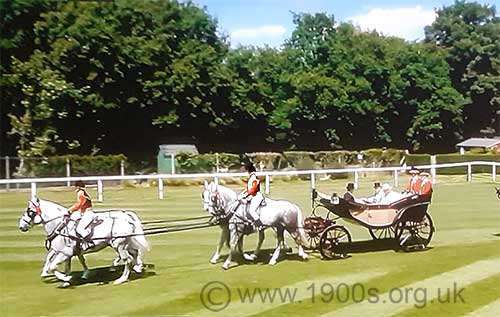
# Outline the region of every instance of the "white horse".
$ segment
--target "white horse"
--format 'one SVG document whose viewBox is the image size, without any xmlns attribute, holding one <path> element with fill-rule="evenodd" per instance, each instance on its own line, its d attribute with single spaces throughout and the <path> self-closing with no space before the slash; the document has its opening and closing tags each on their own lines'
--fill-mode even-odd
<svg viewBox="0 0 500 317">
<path fill-rule="evenodd" d="M 298 255 L 306 260 L 308 257 L 303 248 L 307 243 L 303 226 L 302 212 L 298 206 L 290 202 L 283 200 L 273 200 L 266 197 L 265 204 L 259 208 L 260 219 L 264 228 L 272 227 L 276 229 L 278 242 L 275 250 L 269 262 L 270 266 L 276 264 L 281 250 L 284 245 L 284 231 L 288 231 L 298 246 Z M 221 267 L 228 269 L 231 263 L 232 255 L 236 253 L 238 242 L 244 232 L 246 226 L 252 223 L 247 214 L 247 206 L 239 201 L 236 193 L 232 190 L 223 186 L 212 183 L 209 185 L 205 184 L 205 191 L 209 192 L 208 196 L 212 198 L 212 207 L 208 206 L 209 212 L 216 213 L 215 207 L 219 207 L 226 215 L 230 217 L 229 224 L 231 252 Z"/>
<path fill-rule="evenodd" d="M 80 256 L 78 238 L 76 234 L 76 222 L 68 217 L 66 208 L 50 201 L 37 199 L 28 202 L 28 207 L 19 220 L 19 227 L 21 231 L 27 231 L 33 224 L 43 224 L 50 246 L 42 271 L 42 277 L 50 275 L 53 271 L 57 278 L 68 283 L 72 277 L 55 270 L 58 265 L 64 262 L 68 263 L 74 255 Z M 95 246 L 84 253 L 99 251 L 109 245 L 118 252 L 118 258 L 113 261 L 113 265 L 117 265 L 120 259 L 125 262 L 125 268 L 123 274 L 114 284 L 119 284 L 127 280 L 130 272 L 130 265 L 134 264 L 134 270 L 138 272 L 142 271 L 142 261 L 141 256 L 144 251 L 149 250 L 149 245 L 144 236 L 140 219 L 132 211 L 108 211 L 104 212 L 96 212 L 96 217 L 101 223 L 94 227 L 92 238 Z M 85 261 L 82 255 L 81 260 Z M 85 264 L 84 269 L 88 270 Z"/>
<path fill-rule="evenodd" d="M 202 196 L 203 209 L 208 212 L 218 220 L 221 232 L 216 250 L 210 261 L 211 264 L 216 264 L 220 257 L 223 246 L 226 245 L 230 248 L 230 238 L 228 214 L 225 210 L 230 206 L 226 206 L 226 202 L 237 200 L 237 193 L 223 186 L 219 192 L 216 182 L 208 184 L 205 180 Z M 237 245 L 238 249 L 238 253 L 242 254 L 245 260 L 250 261 L 256 260 L 265 237 L 264 231 L 262 230 L 257 232 L 259 236 L 256 248 L 252 254 L 247 254 L 243 252 L 243 235 L 241 235 Z M 255 231 L 252 226 L 248 226 L 245 233 L 249 234 Z"/>
</svg>

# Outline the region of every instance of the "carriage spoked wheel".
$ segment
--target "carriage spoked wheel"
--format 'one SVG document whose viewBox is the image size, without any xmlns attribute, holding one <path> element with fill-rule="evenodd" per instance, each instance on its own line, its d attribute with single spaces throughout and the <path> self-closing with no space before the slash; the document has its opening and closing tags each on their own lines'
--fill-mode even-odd
<svg viewBox="0 0 500 317">
<path fill-rule="evenodd" d="M 347 249 L 352 240 L 351 236 L 349 232 L 345 227 L 338 225 L 332 225 L 324 230 L 320 238 L 319 247 L 320 252 L 323 258 L 332 259 L 345 258 L 347 251 Z"/>
<path fill-rule="evenodd" d="M 377 229 L 368 228 L 370 234 L 373 240 L 393 239 L 396 237 L 396 231 L 394 227 L 393 226 L 389 226 L 389 227 Z"/>
<path fill-rule="evenodd" d="M 308 248 L 306 249 L 312 250 L 316 250 L 319 246 L 321 234 L 321 232 L 311 231 L 306 231 L 306 236 L 308 244 Z"/>
<path fill-rule="evenodd" d="M 432 219 L 427 212 L 420 221 L 410 220 L 400 220 L 396 227 L 396 237 L 398 242 L 401 249 L 405 251 L 409 251 L 420 250 L 425 249 L 430 242 L 432 238 L 435 228 L 434 228 Z"/>
</svg>

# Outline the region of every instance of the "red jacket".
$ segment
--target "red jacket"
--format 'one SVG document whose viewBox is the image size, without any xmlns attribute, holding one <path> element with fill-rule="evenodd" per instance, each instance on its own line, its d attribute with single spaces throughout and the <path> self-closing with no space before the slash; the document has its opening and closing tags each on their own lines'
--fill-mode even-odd
<svg viewBox="0 0 500 317">
<path fill-rule="evenodd" d="M 247 183 L 246 191 L 249 196 L 255 196 L 260 190 L 260 181 L 256 174 L 252 172 L 250 175 L 250 176 Z"/>
<path fill-rule="evenodd" d="M 87 192 L 83 189 L 82 190 L 81 188 L 77 190 L 77 202 L 71 207 L 69 209 L 70 212 L 78 211 L 83 212 L 92 207 L 92 203 L 90 197 Z"/>
</svg>

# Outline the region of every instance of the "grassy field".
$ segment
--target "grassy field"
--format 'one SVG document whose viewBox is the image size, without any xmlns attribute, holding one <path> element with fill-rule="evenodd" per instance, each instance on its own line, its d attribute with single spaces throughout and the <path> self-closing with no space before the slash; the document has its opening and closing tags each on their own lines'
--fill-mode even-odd
<svg viewBox="0 0 500 317">
<path fill-rule="evenodd" d="M 108 283 L 119 273 L 109 273 L 108 267 L 115 254 L 110 250 L 87 256 L 87 262 L 93 269 L 90 281 L 78 280 L 81 268 L 77 261 L 72 261 L 76 285 L 67 289 L 58 289 L 59 283 L 51 279 L 43 281 L 39 276 L 45 253 L 42 228 L 34 228 L 28 233 L 22 233 L 17 229 L 18 219 L 27 206 L 28 192 L 0 192 L 0 316 L 202 316 L 207 315 L 230 316 L 248 315 L 259 316 L 407 316 L 497 316 L 500 310 L 500 207 L 493 190 L 494 184 L 485 179 L 467 184 L 460 180 L 441 181 L 436 187 L 430 211 L 437 230 L 428 251 L 408 253 L 397 252 L 371 240 L 366 229 L 346 224 L 358 246 L 347 260 L 323 261 L 314 253 L 306 263 L 291 255 L 284 255 L 275 267 L 264 264 L 275 244 L 274 233 L 268 232 L 261 260 L 222 271 L 221 266 L 208 264 L 219 235 L 218 227 L 152 236 L 148 238 L 153 247 L 146 257 L 146 262 L 153 265 L 143 276 L 134 276 L 132 281 L 119 286 Z M 106 189 L 104 203 L 95 203 L 95 209 L 128 208 L 136 210 L 143 220 L 170 219 L 204 215 L 201 209 L 201 187 L 166 187 L 164 201 L 158 200 L 156 188 Z M 298 204 L 306 215 L 310 212 L 309 183 L 303 180 L 287 183 L 275 181 L 270 197 L 288 199 Z M 70 205 L 74 198 L 73 191 L 41 189 L 38 197 Z M 317 183 L 318 189 L 325 192 L 342 189 L 344 181 L 323 181 Z M 364 181 L 357 194 L 369 195 L 371 184 Z M 255 244 L 255 236 L 245 239 L 245 250 L 251 250 Z M 224 309 L 214 313 L 202 304 L 220 310 L 227 300 L 231 300 Z M 205 292 L 216 285 L 212 293 L 201 296 L 202 288 Z M 253 302 L 245 294 L 254 294 Z"/>
</svg>

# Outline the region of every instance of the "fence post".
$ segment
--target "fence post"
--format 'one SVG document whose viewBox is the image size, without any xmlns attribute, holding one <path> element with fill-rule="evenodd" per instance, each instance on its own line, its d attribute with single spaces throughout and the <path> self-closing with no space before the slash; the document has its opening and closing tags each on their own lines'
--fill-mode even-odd
<svg viewBox="0 0 500 317">
<path fill-rule="evenodd" d="M 268 174 L 266 174 L 265 177 L 265 194 L 268 195 L 269 195 L 270 191 L 270 179 Z"/>
<path fill-rule="evenodd" d="M 69 158 L 66 158 L 66 177 L 71 177 L 71 173 L 70 164 Z M 70 187 L 71 185 L 69 179 L 67 182 L 67 187 Z"/>
<path fill-rule="evenodd" d="M 358 189 L 359 174 L 358 171 L 355 171 L 354 174 L 354 188 L 357 189 Z"/>
<path fill-rule="evenodd" d="M 104 201 L 103 200 L 103 187 L 102 180 L 98 180 L 97 183 L 98 200 L 100 202 Z"/>
<path fill-rule="evenodd" d="M 120 175 L 123 176 L 125 175 L 125 164 L 124 160 L 121 160 L 120 165 Z"/>
<path fill-rule="evenodd" d="M 162 200 L 164 199 L 163 186 L 163 182 L 162 178 L 158 178 L 158 185 L 159 195 L 159 199 Z"/>
<path fill-rule="evenodd" d="M 492 168 L 492 181 L 495 182 L 496 182 L 496 165 L 497 164 L 493 163 Z"/>
<path fill-rule="evenodd" d="M 436 184 L 437 182 L 436 168 L 434 167 L 433 166 L 430 170 L 431 174 L 431 180 L 433 184 Z M 433 155 L 430 157 L 431 165 L 435 165 L 437 164 L 436 155 Z"/>
<path fill-rule="evenodd" d="M 218 176 L 214 177 L 214 181 L 216 185 L 220 184 L 218 182 L 218 177 L 216 177 Z"/>
<path fill-rule="evenodd" d="M 6 169 L 5 175 L 6 179 L 10 179 L 10 160 L 9 156 L 6 156 L 5 159 L 5 171 Z M 6 188 L 7 190 L 10 189 L 10 184 L 6 184 Z"/>
<path fill-rule="evenodd" d="M 33 182 L 31 184 L 31 198 L 33 201 L 36 197 L 36 184 L 37 183 Z"/>
<path fill-rule="evenodd" d="M 315 189 L 316 182 L 315 181 L 315 174 L 313 173 L 311 173 L 311 192 L 314 188 Z"/>
<path fill-rule="evenodd" d="M 219 153 L 216 153 L 216 173 L 219 173 Z"/>
<path fill-rule="evenodd" d="M 398 173 L 399 171 L 398 170 L 394 170 L 394 187 L 398 187 L 399 186 Z"/>
<path fill-rule="evenodd" d="M 471 182 L 472 180 L 472 170 L 470 162 L 468 165 L 467 163 L 467 182 Z"/>
<path fill-rule="evenodd" d="M 175 174 L 175 154 L 173 153 L 171 153 L 171 173 L 174 174 Z"/>
</svg>

